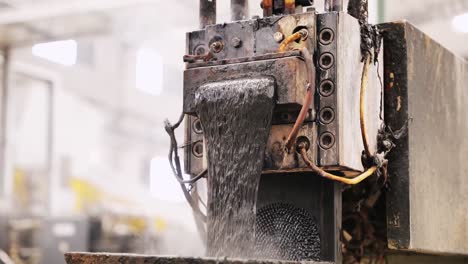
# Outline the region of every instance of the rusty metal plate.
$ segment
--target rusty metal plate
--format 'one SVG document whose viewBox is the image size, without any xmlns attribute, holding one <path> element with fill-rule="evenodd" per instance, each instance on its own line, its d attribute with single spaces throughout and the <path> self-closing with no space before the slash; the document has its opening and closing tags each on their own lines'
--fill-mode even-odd
<svg viewBox="0 0 468 264">
<path fill-rule="evenodd" d="M 293 15 L 269 17 L 206 26 L 204 30 L 195 31 L 187 34 L 187 54 L 196 55 L 207 53 L 214 42 L 220 42 L 221 46 L 213 55 L 216 60 L 221 60 L 245 57 L 250 57 L 277 52 L 281 41 L 275 40 L 275 33 L 279 33 L 284 36 L 288 36 L 302 28 L 307 28 L 309 32 L 309 36 L 305 41 L 298 43 L 292 43 L 291 47 L 294 49 L 300 49 L 306 47 L 313 51 L 315 36 L 315 12 L 311 12 Z"/>
<path fill-rule="evenodd" d="M 204 84 L 209 83 L 226 80 L 267 76 L 274 76 L 276 83 L 277 104 L 293 104 L 302 105 L 307 86 L 307 81 L 306 66 L 303 60 L 299 57 L 287 57 L 278 59 L 268 59 L 259 61 L 204 67 L 189 69 L 184 72 L 184 112 L 190 114 L 195 114 L 195 108 L 194 100 L 196 90 Z"/>
</svg>

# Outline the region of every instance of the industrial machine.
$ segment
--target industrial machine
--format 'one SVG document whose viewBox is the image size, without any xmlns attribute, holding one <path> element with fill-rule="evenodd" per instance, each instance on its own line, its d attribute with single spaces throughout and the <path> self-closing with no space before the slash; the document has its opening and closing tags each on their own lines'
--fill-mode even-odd
<svg viewBox="0 0 468 264">
<path fill-rule="evenodd" d="M 192 142 L 191 148 L 186 149 L 185 170 L 195 177 L 203 173 L 209 166 L 204 142 L 203 123 L 198 116 L 196 104 L 197 91 L 221 82 L 221 86 L 239 86 L 239 80 L 248 79 L 271 85 L 275 93 L 275 102 L 269 135 L 265 145 L 262 169 L 256 204 L 257 229 L 256 234 L 257 244 L 280 243 L 281 250 L 264 257 L 291 260 L 318 260 L 336 262 L 341 260 L 342 182 L 358 183 L 378 170 L 371 157 L 381 154 L 380 175 L 384 173 L 384 150 L 379 149 L 378 135 L 383 126 L 383 87 L 379 79 L 383 74 L 377 63 L 381 61 L 380 40 L 364 16 L 362 23 L 356 17 L 341 11 L 340 5 L 330 6 L 325 13 L 318 13 L 312 8 L 296 13 L 298 6 L 312 6 L 311 1 L 262 1 L 265 17 L 222 24 L 204 26 L 202 30 L 189 33 L 186 58 L 187 66 L 184 76 L 184 113 L 190 115 L 186 124 L 186 142 Z M 271 233 L 282 236 L 281 242 L 269 239 Z M 366 39 L 361 34 L 366 26 L 370 29 Z M 208 203 L 218 203 L 218 198 L 209 196 Z M 285 222 L 275 226 L 269 225 L 270 221 Z M 209 9 L 205 6 L 205 17 L 210 17 Z M 365 40 L 371 41 L 369 47 L 363 47 Z M 313 175 L 318 173 L 325 177 Z"/>
<path fill-rule="evenodd" d="M 468 119 L 462 108 L 468 100 L 464 87 L 468 80 L 466 61 L 454 55 L 406 22 L 391 23 L 374 26 L 367 23 L 367 0 L 349 0 L 346 12 L 342 1 L 326 0 L 324 11 L 314 9 L 314 0 L 262 0 L 264 17 L 249 19 L 247 0 L 232 0 L 232 23 L 216 24 L 216 0 L 200 0 L 201 29 L 187 34 L 187 54 L 185 58 L 183 115 L 176 124 L 165 124 L 171 139 L 170 162 L 192 209 L 200 231 L 206 240 L 208 256 L 217 258 L 225 256 L 258 260 L 250 262 L 271 263 L 262 259 L 332 263 L 431 263 L 431 257 L 421 260 L 427 254 L 446 256 L 439 263 L 464 263 L 468 254 L 468 180 L 464 159 L 468 150 L 464 138 Z M 140 261 L 168 263 L 215 263 L 213 259 L 202 260 L 128 256 L 70 254 L 66 256 L 69 263 L 104 263 Z M 189 179 L 183 177 L 174 131 L 185 119 L 184 167 Z M 201 178 L 207 178 L 206 187 L 198 183 Z M 399 259 L 391 256 L 411 253 Z M 203 201 L 207 197 L 206 210 L 202 209 Z M 231 263 L 227 258 L 220 262 Z M 95 261 L 79 262 L 88 259 Z"/>
</svg>

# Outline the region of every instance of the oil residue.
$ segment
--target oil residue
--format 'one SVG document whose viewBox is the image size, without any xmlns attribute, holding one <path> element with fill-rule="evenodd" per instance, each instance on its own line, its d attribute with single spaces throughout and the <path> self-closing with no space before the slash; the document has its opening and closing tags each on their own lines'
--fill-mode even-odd
<svg viewBox="0 0 468 264">
<path fill-rule="evenodd" d="M 201 121 L 204 131 L 206 151 L 208 163 L 207 244 L 207 256 L 246 258 L 254 257 L 256 199 L 263 163 L 266 145 L 270 131 L 274 102 L 274 79 L 267 77 L 225 81 L 207 84 L 199 88 L 196 95 L 197 114 Z"/>
</svg>

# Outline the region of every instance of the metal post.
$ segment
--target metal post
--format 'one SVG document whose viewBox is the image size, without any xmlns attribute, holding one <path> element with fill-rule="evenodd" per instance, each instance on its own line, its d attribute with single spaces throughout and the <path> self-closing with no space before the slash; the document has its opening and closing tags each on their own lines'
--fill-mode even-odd
<svg viewBox="0 0 468 264">
<path fill-rule="evenodd" d="M 245 20 L 249 18 L 249 7 L 248 0 L 231 0 L 231 19 L 232 21 Z"/>
<path fill-rule="evenodd" d="M 216 0 L 200 0 L 200 14 L 199 12 L 200 28 L 202 29 L 206 27 L 208 25 L 216 24 Z"/>
<path fill-rule="evenodd" d="M 261 6 L 263 10 L 263 15 L 264 17 L 268 17 L 273 15 L 273 0 L 262 0 Z"/>
<path fill-rule="evenodd" d="M 330 12 L 334 11 L 339 12 L 343 10 L 342 5 L 343 7 L 343 0 L 325 0 L 325 10 L 326 12 Z"/>
<path fill-rule="evenodd" d="M 7 103 L 8 93 L 10 81 L 10 69 L 11 63 L 10 59 L 11 51 L 9 47 L 5 47 L 3 50 L 2 80 L 1 84 L 0 93 L 0 198 L 5 198 L 3 199 L 10 200 L 6 196 L 8 192 L 8 173 L 6 173 L 6 137 L 7 129 L 6 131 L 7 119 L 7 111 L 8 107 Z"/>
</svg>

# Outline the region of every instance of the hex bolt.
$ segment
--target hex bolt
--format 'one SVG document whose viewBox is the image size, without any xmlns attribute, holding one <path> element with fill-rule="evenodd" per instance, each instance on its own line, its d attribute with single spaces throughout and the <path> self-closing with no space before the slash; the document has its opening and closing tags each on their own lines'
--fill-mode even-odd
<svg viewBox="0 0 468 264">
<path fill-rule="evenodd" d="M 275 32 L 274 35 L 274 40 L 279 43 L 282 41 L 283 41 L 284 37 L 284 34 L 280 32 Z"/>
<path fill-rule="evenodd" d="M 242 43 L 242 40 L 239 38 L 238 37 L 234 37 L 231 41 L 231 45 L 235 48 L 237 48 L 241 47 Z"/>
</svg>

